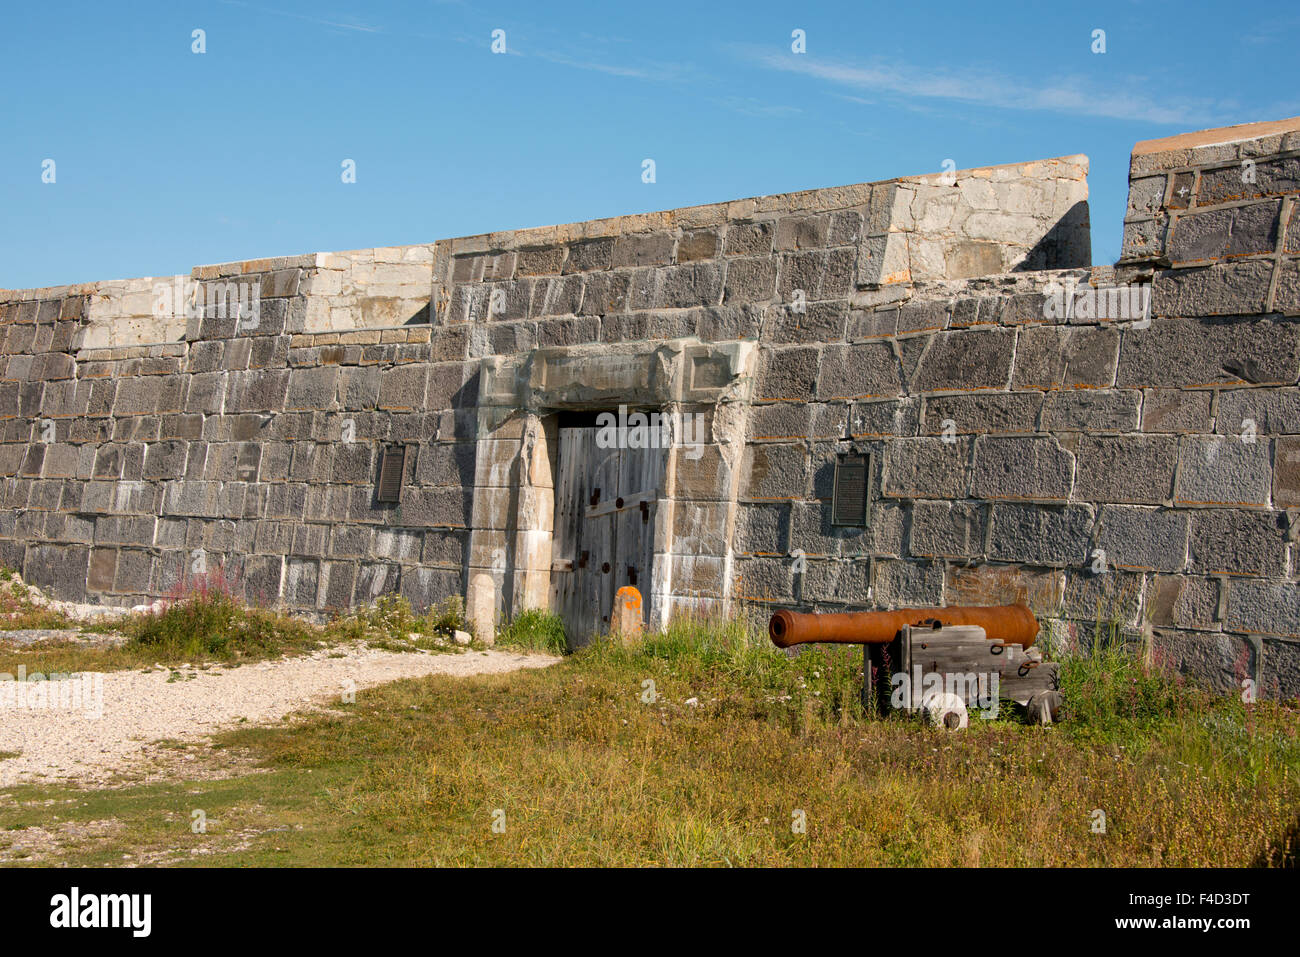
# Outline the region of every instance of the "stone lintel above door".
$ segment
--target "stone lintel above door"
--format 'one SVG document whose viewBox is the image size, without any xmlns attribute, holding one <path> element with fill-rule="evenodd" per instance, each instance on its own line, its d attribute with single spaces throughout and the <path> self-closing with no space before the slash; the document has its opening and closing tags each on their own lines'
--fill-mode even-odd
<svg viewBox="0 0 1300 957">
<path fill-rule="evenodd" d="M 747 400 L 756 343 L 747 341 L 704 343 L 695 338 L 656 341 L 544 348 L 512 356 L 495 356 L 482 359 L 479 406 L 491 406 L 533 411 L 617 407 L 665 407 L 681 403 L 713 405 L 725 401 Z"/>
</svg>

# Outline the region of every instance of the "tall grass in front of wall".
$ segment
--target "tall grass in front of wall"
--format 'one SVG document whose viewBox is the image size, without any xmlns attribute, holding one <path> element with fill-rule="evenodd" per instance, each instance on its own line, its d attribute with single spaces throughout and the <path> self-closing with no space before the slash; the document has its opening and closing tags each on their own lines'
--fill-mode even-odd
<svg viewBox="0 0 1300 957">
<path fill-rule="evenodd" d="M 790 724 L 816 722 L 838 724 L 879 717 L 862 706 L 863 648 L 859 645 L 809 644 L 782 651 L 772 644 L 766 631 L 766 612 L 746 609 L 726 618 L 679 614 L 662 630 L 627 645 L 606 638 L 579 650 L 576 654 L 626 671 L 640 667 L 650 674 L 666 664 L 669 676 L 734 691 L 737 698 L 746 696 L 756 714 Z M 1090 632 L 1079 645 L 1047 650 L 1048 659 L 1059 661 L 1064 708 L 1060 731 L 1079 743 L 1147 742 L 1172 728 L 1190 726 L 1223 733 L 1225 747 L 1251 732 L 1253 704 L 1236 692 L 1224 694 L 1180 675 L 1151 645 L 1150 628 L 1129 628 L 1117 610 L 1100 606 Z M 1300 751 L 1275 740 L 1273 751 L 1300 758 Z M 1017 707 L 1006 705 L 1003 720 L 1019 721 Z M 1269 702 L 1264 707 L 1286 709 L 1287 702 Z M 895 720 L 911 720 L 904 714 L 893 714 Z M 1300 778 L 1300 763 L 1291 769 Z"/>
<path fill-rule="evenodd" d="M 164 664 L 239 663 L 310 652 L 328 644 L 363 642 L 374 648 L 396 651 L 455 651 L 454 632 L 468 629 L 461 599 L 455 595 L 417 615 L 405 597 L 389 595 L 320 626 L 286 613 L 244 602 L 240 581 L 219 565 L 215 570 L 185 578 L 175 584 L 155 610 L 87 623 L 75 621 L 37 605 L 13 573 L 0 572 L 0 630 L 55 629 L 82 634 L 22 645 L 0 639 L 0 673 L 22 665 L 30 672 L 107 671 Z M 125 641 L 86 641 L 91 636 L 121 636 Z"/>
<path fill-rule="evenodd" d="M 666 627 L 628 643 L 608 639 L 598 640 L 574 653 L 588 667 L 635 679 L 647 704 L 668 687 L 702 689 L 692 707 L 710 706 L 803 732 L 815 724 L 840 725 L 864 719 L 861 699 L 863 650 L 857 645 L 805 645 L 789 652 L 778 648 L 769 640 L 763 613 L 745 607 L 732 616 L 715 616 L 684 612 L 672 617 Z"/>
<path fill-rule="evenodd" d="M 275 656 L 289 650 L 313 646 L 319 643 L 319 635 L 307 623 L 265 609 L 247 606 L 238 598 L 239 582 L 219 566 L 215 571 L 197 575 L 174 586 L 159 611 L 137 615 L 123 621 L 121 627 L 133 646 L 151 652 L 161 661 L 222 660 L 228 661 Z"/>
<path fill-rule="evenodd" d="M 499 627 L 496 632 L 495 640 L 498 645 L 529 651 L 563 655 L 569 652 L 569 643 L 563 620 L 552 611 L 540 609 L 526 609 L 514 617 L 510 622 Z"/>
<path fill-rule="evenodd" d="M 637 686 L 665 673 L 675 684 L 722 689 L 722 694 L 704 694 L 708 702 L 726 701 L 754 716 L 779 720 L 782 724 L 804 726 L 810 721 L 841 722 L 861 719 L 862 650 L 859 646 L 807 645 L 789 653 L 775 647 L 768 638 L 765 619 L 745 608 L 731 616 L 713 616 L 684 612 L 673 616 L 667 626 L 624 643 L 615 635 L 602 635 L 576 650 L 569 643 L 562 619 L 553 612 L 530 608 L 496 630 L 496 645 L 572 657 L 577 667 L 599 671 L 611 677 L 637 675 Z M 641 692 L 649 702 L 659 691 L 647 685 Z"/>
<path fill-rule="evenodd" d="M 327 638 L 349 641 L 365 641 L 371 645 L 389 650 L 414 650 L 436 651 L 451 650 L 455 632 L 469 630 L 461 597 L 454 595 L 432 605 L 422 614 L 416 614 L 406 596 L 388 594 L 380 596 L 371 604 L 334 617 L 325 630 Z"/>
<path fill-rule="evenodd" d="M 1154 653 L 1151 640 L 1152 626 L 1149 607 L 1136 627 L 1132 626 L 1132 602 L 1136 597 L 1129 588 L 1096 597 L 1091 629 L 1083 621 L 1075 626 L 1079 639 L 1048 651 L 1061 665 L 1060 678 L 1066 716 L 1073 735 L 1103 740 L 1122 739 L 1126 734 L 1147 730 L 1170 718 L 1183 718 L 1189 710 L 1207 707 L 1212 697 L 1204 689 L 1186 681 Z"/>
</svg>

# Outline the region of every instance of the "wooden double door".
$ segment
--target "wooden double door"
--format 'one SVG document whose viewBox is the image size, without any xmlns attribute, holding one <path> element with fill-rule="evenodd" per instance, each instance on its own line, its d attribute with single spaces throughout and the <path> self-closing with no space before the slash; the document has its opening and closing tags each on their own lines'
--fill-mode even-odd
<svg viewBox="0 0 1300 957">
<path fill-rule="evenodd" d="M 570 644 L 576 647 L 609 630 L 616 591 L 627 584 L 641 591 L 643 615 L 649 610 L 653 566 L 655 517 L 666 457 L 666 448 L 602 448 L 593 416 L 572 424 L 560 423 L 551 576 L 552 608 L 563 618 Z"/>
</svg>

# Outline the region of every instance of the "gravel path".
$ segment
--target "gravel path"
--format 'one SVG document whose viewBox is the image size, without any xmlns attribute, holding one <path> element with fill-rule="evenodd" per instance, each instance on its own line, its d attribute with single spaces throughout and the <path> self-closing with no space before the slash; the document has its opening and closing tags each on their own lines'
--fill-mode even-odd
<svg viewBox="0 0 1300 957">
<path fill-rule="evenodd" d="M 195 741 L 246 719 L 250 723 L 272 723 L 297 710 L 339 699 L 347 688 L 362 689 L 398 679 L 438 674 L 460 676 L 544 667 L 561 660 L 552 656 L 495 650 L 445 654 L 395 652 L 351 647 L 321 650 L 302 657 L 244 665 L 236 668 L 179 669 L 179 679 L 171 669 L 108 672 L 102 675 L 102 715 L 95 717 L 95 675 L 79 708 L 20 708 L 0 697 L 0 786 L 70 779 L 90 784 L 139 769 L 151 744 L 160 740 Z"/>
</svg>

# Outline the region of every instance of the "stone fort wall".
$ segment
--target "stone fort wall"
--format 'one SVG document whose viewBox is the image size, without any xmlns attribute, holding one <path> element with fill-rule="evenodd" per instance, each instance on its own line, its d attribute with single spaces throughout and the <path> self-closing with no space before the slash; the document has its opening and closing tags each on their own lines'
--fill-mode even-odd
<svg viewBox="0 0 1300 957">
<path fill-rule="evenodd" d="M 0 293 L 0 561 L 63 598 L 127 605 L 169 593 L 199 568 L 226 567 L 250 598 L 304 610 L 342 609 L 396 591 L 418 606 L 486 586 L 497 615 L 546 602 L 554 517 L 554 411 L 628 403 L 703 414 L 709 439 L 702 455 L 667 454 L 654 533 L 654 575 L 646 596 L 653 622 L 685 609 L 879 607 L 1026 600 L 1044 620 L 1048 642 L 1088 644 L 1100 621 L 1130 637 L 1146 632 L 1162 658 L 1225 689 L 1253 677 L 1269 695 L 1300 694 L 1300 121 L 1283 121 L 1140 143 L 1133 154 L 1122 257 L 1114 266 L 1091 266 L 1084 156 L 751 199 L 659 213 L 388 248 L 196 267 L 184 286 L 207 304 L 204 315 L 158 314 L 157 287 L 169 277 Z M 837 452 L 872 452 L 873 497 L 866 529 L 831 526 L 828 507 Z M 401 503 L 379 504 L 375 492 L 380 449 L 397 442 L 408 447 Z M 211 305 L 254 294 L 256 319 Z"/>
</svg>

